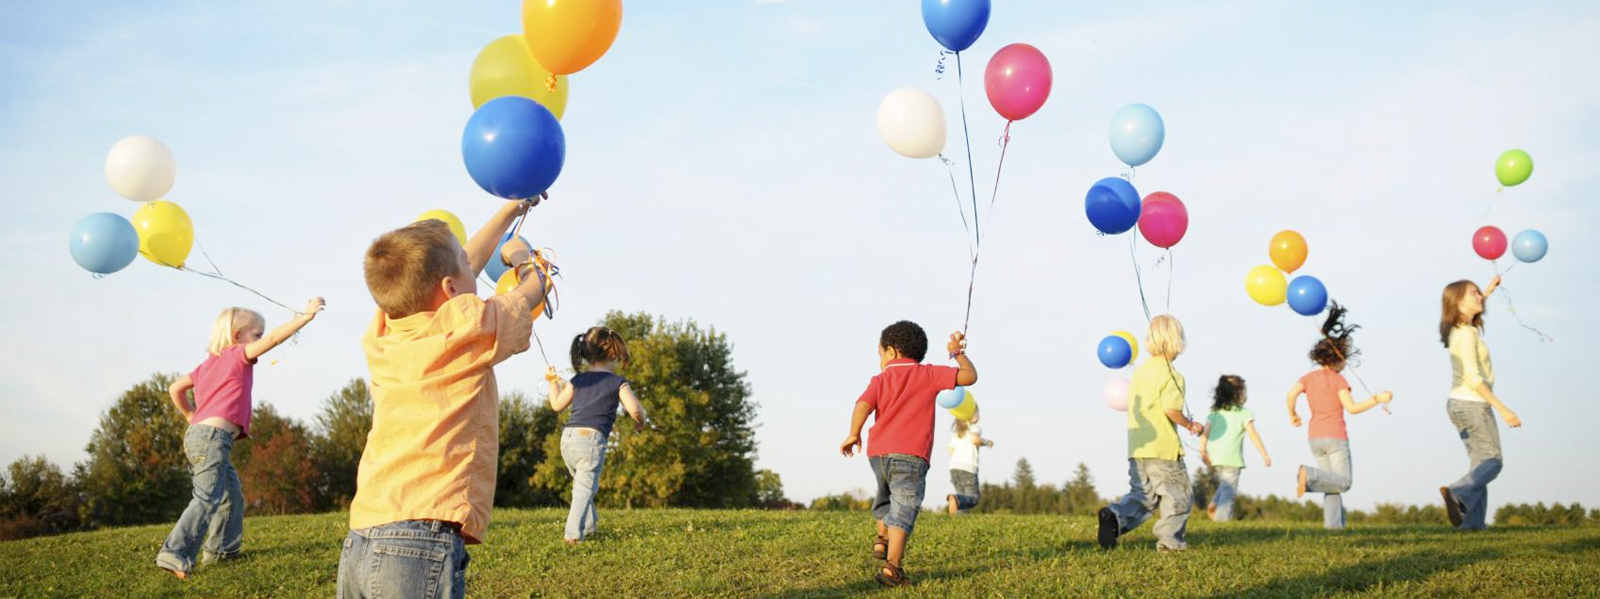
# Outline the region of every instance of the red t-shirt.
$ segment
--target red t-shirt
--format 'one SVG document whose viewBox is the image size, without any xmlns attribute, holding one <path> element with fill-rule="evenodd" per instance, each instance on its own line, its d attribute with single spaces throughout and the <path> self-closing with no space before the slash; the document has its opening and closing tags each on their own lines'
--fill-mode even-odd
<svg viewBox="0 0 1600 599">
<path fill-rule="evenodd" d="M 221 417 L 241 428 L 241 438 L 248 436 L 252 407 L 253 367 L 255 362 L 245 358 L 245 345 L 239 344 L 225 349 L 221 354 L 210 356 L 189 375 L 194 384 L 196 409 L 189 422 L 195 423 L 211 417 Z"/>
<path fill-rule="evenodd" d="M 955 388 L 958 368 L 922 364 L 910 359 L 903 358 L 891 361 L 880 374 L 873 377 L 858 401 L 867 403 L 874 408 L 875 420 L 867 439 L 867 456 L 878 456 L 890 454 L 906 454 L 918 456 L 926 461 L 930 459 L 933 436 L 934 418 L 937 392 Z"/>
<path fill-rule="evenodd" d="M 1350 390 L 1350 385 L 1341 374 L 1326 368 L 1320 368 L 1303 376 L 1299 381 L 1304 387 L 1311 414 L 1309 426 L 1309 439 L 1325 438 L 1348 439 L 1344 417 L 1345 411 L 1338 392 Z"/>
</svg>

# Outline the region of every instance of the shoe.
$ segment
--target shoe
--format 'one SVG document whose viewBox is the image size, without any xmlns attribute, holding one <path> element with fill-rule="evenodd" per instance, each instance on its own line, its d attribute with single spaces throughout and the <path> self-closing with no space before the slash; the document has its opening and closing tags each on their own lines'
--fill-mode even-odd
<svg viewBox="0 0 1600 599">
<path fill-rule="evenodd" d="M 1098 543 L 1102 549 L 1108 550 L 1116 547 L 1120 531 L 1120 526 L 1116 514 L 1107 507 L 1102 507 L 1098 513 Z"/>
<path fill-rule="evenodd" d="M 1460 527 L 1463 520 L 1464 507 L 1455 497 L 1448 487 L 1440 487 L 1440 492 L 1443 498 L 1445 504 L 1447 516 L 1450 522 L 1453 527 Z"/>
</svg>

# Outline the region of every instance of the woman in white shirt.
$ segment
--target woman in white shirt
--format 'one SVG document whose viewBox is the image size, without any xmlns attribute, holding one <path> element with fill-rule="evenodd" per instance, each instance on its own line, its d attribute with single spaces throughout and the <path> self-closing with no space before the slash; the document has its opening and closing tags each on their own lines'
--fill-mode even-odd
<svg viewBox="0 0 1600 599">
<path fill-rule="evenodd" d="M 1448 414 L 1465 446 L 1471 465 L 1469 472 L 1455 483 L 1440 488 L 1450 523 L 1460 530 L 1484 529 L 1488 503 L 1487 485 L 1498 477 L 1502 467 L 1502 456 L 1495 411 L 1513 428 L 1521 427 L 1520 418 L 1493 393 L 1494 375 L 1488 349 L 1482 340 L 1484 301 L 1500 284 L 1497 276 L 1483 292 L 1469 279 L 1448 284 L 1443 293 L 1439 333 L 1451 359 L 1453 380 L 1448 402 Z"/>
</svg>

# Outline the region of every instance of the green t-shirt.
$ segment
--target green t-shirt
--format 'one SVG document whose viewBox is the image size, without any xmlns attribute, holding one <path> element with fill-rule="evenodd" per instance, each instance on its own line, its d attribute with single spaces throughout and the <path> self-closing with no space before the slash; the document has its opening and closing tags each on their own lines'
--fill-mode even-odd
<svg viewBox="0 0 1600 599">
<path fill-rule="evenodd" d="M 1182 412 L 1184 405 L 1184 377 L 1171 368 L 1165 359 L 1153 358 L 1138 366 L 1131 379 L 1128 415 L 1128 445 L 1130 458 L 1150 458 L 1178 460 L 1183 454 L 1176 427 L 1164 412 L 1169 409 Z"/>
<path fill-rule="evenodd" d="M 1208 420 L 1210 429 L 1208 434 L 1206 450 L 1213 466 L 1221 466 L 1244 467 L 1243 457 L 1243 445 L 1246 431 L 1244 426 L 1253 420 L 1253 413 L 1247 408 L 1240 407 L 1233 409 L 1210 413 Z"/>
</svg>

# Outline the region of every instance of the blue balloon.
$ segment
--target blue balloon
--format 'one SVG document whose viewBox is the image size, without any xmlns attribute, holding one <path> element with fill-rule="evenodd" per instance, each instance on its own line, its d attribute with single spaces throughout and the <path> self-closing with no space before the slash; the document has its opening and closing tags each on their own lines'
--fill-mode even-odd
<svg viewBox="0 0 1600 599">
<path fill-rule="evenodd" d="M 990 14 L 991 5 L 990 0 L 922 0 L 922 15 L 927 29 L 940 44 L 951 51 L 960 52 L 970 47 L 985 30 Z"/>
<path fill-rule="evenodd" d="M 940 391 L 936 397 L 936 401 L 939 406 L 944 409 L 953 409 L 961 404 L 966 395 L 966 391 L 965 387 L 957 387 L 953 389 Z"/>
<path fill-rule="evenodd" d="M 69 250 L 72 258 L 79 266 L 93 273 L 109 274 L 119 271 L 127 266 L 137 257 L 139 250 L 139 240 L 137 232 L 131 223 L 120 215 L 103 212 L 88 215 L 73 226 L 69 243 Z"/>
<path fill-rule="evenodd" d="M 1133 358 L 1131 345 L 1123 338 L 1116 335 L 1104 337 L 1099 345 L 1098 352 L 1099 359 L 1104 366 L 1115 369 L 1127 366 Z"/>
<path fill-rule="evenodd" d="M 499 243 L 497 243 L 494 253 L 489 259 L 484 268 L 484 273 L 489 276 L 492 282 L 498 282 L 501 276 L 510 268 L 503 263 L 501 256 L 502 248 L 508 240 L 503 234 Z M 518 236 L 516 238 L 531 247 L 525 238 Z"/>
<path fill-rule="evenodd" d="M 1544 235 L 1538 230 L 1523 230 L 1515 236 L 1512 243 L 1512 252 L 1519 261 L 1529 263 L 1536 262 L 1543 258 L 1548 250 L 1548 242 Z"/>
<path fill-rule="evenodd" d="M 1317 278 L 1310 276 L 1298 276 L 1290 282 L 1287 289 L 1287 302 L 1292 309 L 1300 315 L 1311 316 L 1319 314 L 1325 310 L 1328 302 L 1328 295 L 1325 287 Z"/>
<path fill-rule="evenodd" d="M 521 96 L 503 96 L 483 104 L 469 119 L 462 137 L 462 152 L 466 168 L 473 179 L 486 191 L 498 197 L 515 200 L 531 198 L 547 190 L 560 174 L 564 163 L 565 143 L 563 130 L 554 115 L 537 101 Z"/>
<path fill-rule="evenodd" d="M 1118 110 L 1112 118 L 1109 131 L 1110 146 L 1120 160 L 1131 167 L 1143 165 L 1153 159 L 1162 147 L 1164 140 L 1164 124 L 1159 114 L 1150 106 L 1143 104 L 1129 104 Z"/>
<path fill-rule="evenodd" d="M 1127 231 L 1137 224 L 1141 211 L 1140 196 L 1132 184 L 1122 178 L 1107 177 L 1093 185 L 1086 196 L 1085 208 L 1089 221 L 1100 231 L 1107 234 L 1119 234 Z"/>
</svg>

